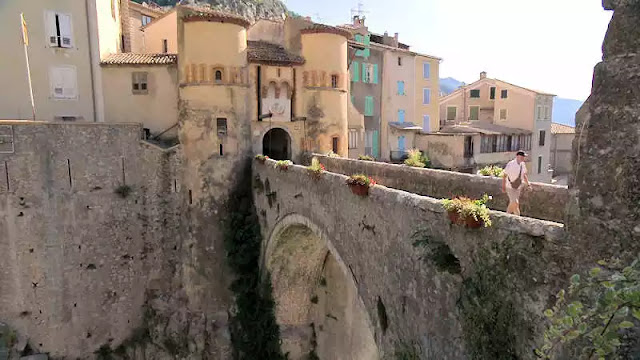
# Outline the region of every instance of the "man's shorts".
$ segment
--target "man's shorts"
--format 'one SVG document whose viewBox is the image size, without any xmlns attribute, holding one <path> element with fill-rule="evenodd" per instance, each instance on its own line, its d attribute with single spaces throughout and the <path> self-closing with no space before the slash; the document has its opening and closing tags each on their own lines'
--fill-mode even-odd
<svg viewBox="0 0 640 360">
<path fill-rule="evenodd" d="M 519 205 L 519 197 L 520 197 L 523 186 L 522 184 L 518 189 L 512 189 L 511 184 L 507 183 L 506 188 L 506 192 L 508 196 L 511 203 L 518 203 Z"/>
</svg>

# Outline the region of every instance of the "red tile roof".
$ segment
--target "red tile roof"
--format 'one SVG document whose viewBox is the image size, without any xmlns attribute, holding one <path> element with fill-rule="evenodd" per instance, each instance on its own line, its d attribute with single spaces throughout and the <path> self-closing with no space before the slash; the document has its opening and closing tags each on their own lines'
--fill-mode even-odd
<svg viewBox="0 0 640 360">
<path fill-rule="evenodd" d="M 567 125 L 552 122 L 551 125 L 551 133 L 554 134 L 575 134 L 575 128 Z"/>
<path fill-rule="evenodd" d="M 247 58 L 249 62 L 262 63 L 269 65 L 299 65 L 304 64 L 305 60 L 303 57 L 288 52 L 283 46 L 262 41 L 248 41 L 248 53 Z"/>
<path fill-rule="evenodd" d="M 327 33 L 339 35 L 346 37 L 348 39 L 352 38 L 351 32 L 343 28 L 336 27 L 327 25 L 315 23 L 301 30 L 301 34 L 318 33 Z"/>
<path fill-rule="evenodd" d="M 129 53 L 121 53 L 119 54 L 110 54 L 101 60 L 101 65 L 158 65 L 177 64 L 177 54 L 151 54 Z"/>
<path fill-rule="evenodd" d="M 246 28 L 250 27 L 251 23 L 249 20 L 241 16 L 221 11 L 211 9 L 211 7 L 186 5 L 180 5 L 180 7 L 186 9 L 190 12 L 183 16 L 183 21 L 187 22 L 194 21 L 212 21 L 232 23 Z"/>
</svg>

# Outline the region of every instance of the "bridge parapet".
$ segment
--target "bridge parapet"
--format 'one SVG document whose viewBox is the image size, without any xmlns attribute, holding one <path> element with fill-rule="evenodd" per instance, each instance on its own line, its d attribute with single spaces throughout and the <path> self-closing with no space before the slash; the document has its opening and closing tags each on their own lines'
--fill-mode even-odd
<svg viewBox="0 0 640 360">
<path fill-rule="evenodd" d="M 373 330 L 375 342 L 381 358 L 395 352 L 400 342 L 416 342 L 428 358 L 449 359 L 467 358 L 470 345 L 463 340 L 476 329 L 466 316 L 472 313 L 469 308 L 461 308 L 461 298 L 469 295 L 481 279 L 498 284 L 507 284 L 495 301 L 507 301 L 522 313 L 511 322 L 515 332 L 527 341 L 515 342 L 516 351 L 524 356 L 530 353 L 543 320 L 541 315 L 550 297 L 570 274 L 568 269 L 571 252 L 565 238 L 564 225 L 554 222 L 510 215 L 497 211 L 491 211 L 493 226 L 479 229 L 469 229 L 451 224 L 440 200 L 382 186 L 374 186 L 366 198 L 353 195 L 345 183 L 347 176 L 326 171 L 316 180 L 305 167 L 295 165 L 284 171 L 275 168 L 272 159 L 264 163 L 254 162 L 254 197 L 263 232 L 263 262 L 271 273 L 278 321 L 291 318 L 291 311 L 296 311 L 295 324 L 318 324 L 330 314 L 332 323 L 342 321 L 338 310 L 331 308 L 317 309 L 324 303 L 305 300 L 325 291 L 321 284 L 325 259 L 331 257 L 353 282 Z M 311 245 L 305 232 L 313 233 L 326 244 L 325 255 L 318 255 L 320 247 Z M 297 293 L 290 279 L 300 279 L 301 275 L 308 286 L 299 286 L 303 294 Z M 319 355 L 329 344 L 321 339 L 316 342 Z M 351 292 L 344 291 L 331 294 L 336 300 Z M 526 323 L 532 325 L 533 329 L 516 328 Z M 292 333 L 292 323 L 283 326 Z M 351 322 L 351 331 L 359 332 Z M 317 328 L 314 334 L 322 336 Z"/>
<path fill-rule="evenodd" d="M 488 207 L 496 210 L 505 211 L 508 204 L 508 199 L 506 195 L 501 193 L 501 179 L 497 178 L 433 169 L 424 169 L 379 162 L 366 161 L 344 158 L 328 157 L 324 155 L 314 154 L 328 171 L 348 175 L 363 173 L 374 178 L 379 183 L 388 187 L 436 198 L 449 198 L 456 195 L 462 195 L 473 198 L 479 198 L 485 193 L 494 197 Z M 532 191 L 523 191 L 521 206 L 521 211 L 524 216 L 564 223 L 565 209 L 569 199 L 569 192 L 566 187 L 540 183 L 533 183 Z"/>
</svg>

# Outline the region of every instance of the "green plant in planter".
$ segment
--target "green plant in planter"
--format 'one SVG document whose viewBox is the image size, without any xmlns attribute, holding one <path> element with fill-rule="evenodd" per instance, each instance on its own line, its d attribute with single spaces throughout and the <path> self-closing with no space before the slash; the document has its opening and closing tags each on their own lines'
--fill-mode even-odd
<svg viewBox="0 0 640 360">
<path fill-rule="evenodd" d="M 563 288 L 557 295 L 555 306 L 543 312 L 550 322 L 545 332 L 543 346 L 535 351 L 537 357 L 545 359 L 553 359 L 559 344 L 574 343 L 578 345 L 574 350 L 582 354 L 574 354 L 574 358 L 587 359 L 602 359 L 637 358 L 633 356 L 623 356 L 621 346 L 625 342 L 624 335 L 634 335 L 628 331 L 637 327 L 640 320 L 640 256 L 626 267 L 617 259 L 606 261 L 602 260 L 584 276 L 576 274 L 571 277 L 571 284 L 566 292 Z"/>
<path fill-rule="evenodd" d="M 269 160 L 269 157 L 261 154 L 257 154 L 255 157 L 255 159 L 262 163 L 264 163 L 268 158 Z"/>
<path fill-rule="evenodd" d="M 416 167 L 421 168 L 428 167 L 430 161 L 427 156 L 423 154 L 420 150 L 416 149 L 412 149 L 407 153 L 409 153 L 408 158 L 404 162 L 404 164 L 412 167 Z"/>
<path fill-rule="evenodd" d="M 483 225 L 485 227 L 490 227 L 492 224 L 489 214 L 489 209 L 486 205 L 486 203 L 493 198 L 485 194 L 481 199 L 475 200 L 464 197 L 458 197 L 451 199 L 446 199 L 442 200 L 443 207 L 447 211 L 452 222 L 459 224 L 465 224 L 469 227 L 479 227 Z"/>
<path fill-rule="evenodd" d="M 336 157 L 334 158 L 340 157 L 340 156 L 332 151 L 329 152 L 325 155 L 328 157 Z"/>
<path fill-rule="evenodd" d="M 375 186 L 376 182 L 371 178 L 363 174 L 355 174 L 357 175 L 352 175 L 347 179 L 346 183 L 351 189 L 353 193 L 357 195 L 364 196 L 368 195 L 369 188 Z"/>
<path fill-rule="evenodd" d="M 313 158 L 310 166 L 306 167 L 311 173 L 314 177 L 319 178 L 322 173 L 325 169 L 324 165 L 320 163 L 318 159 L 317 158 Z"/>
<path fill-rule="evenodd" d="M 486 166 L 478 171 L 478 175 L 488 176 L 501 177 L 503 176 L 503 172 L 504 170 L 500 167 L 499 166 L 489 165 L 490 166 Z"/>
<path fill-rule="evenodd" d="M 293 165 L 293 162 L 289 160 L 280 160 L 276 162 L 275 167 L 275 168 L 280 170 L 283 171 L 287 171 L 289 167 Z"/>
<path fill-rule="evenodd" d="M 375 158 L 372 157 L 368 155 L 359 155 L 358 158 L 358 160 L 367 161 L 375 161 Z"/>
</svg>

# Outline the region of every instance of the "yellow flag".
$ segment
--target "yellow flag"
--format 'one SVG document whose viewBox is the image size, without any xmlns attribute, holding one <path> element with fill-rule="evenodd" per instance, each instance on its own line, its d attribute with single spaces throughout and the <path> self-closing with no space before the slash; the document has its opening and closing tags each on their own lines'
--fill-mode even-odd
<svg viewBox="0 0 640 360">
<path fill-rule="evenodd" d="M 27 25 L 23 13 L 21 13 L 21 22 L 23 39 L 23 43 L 28 46 L 29 43 Z"/>
</svg>

